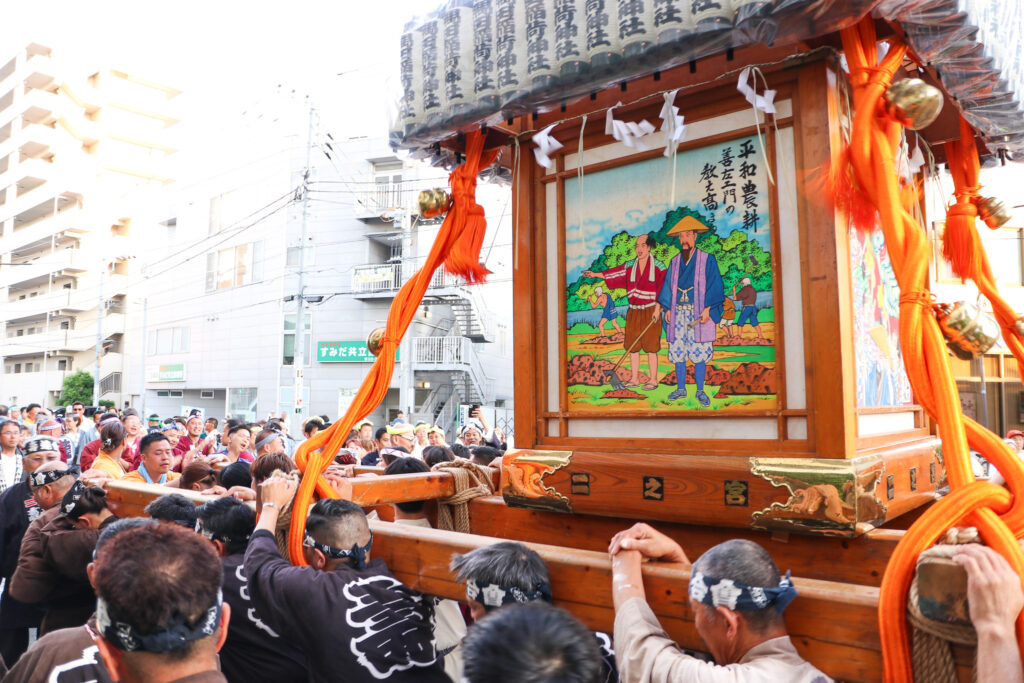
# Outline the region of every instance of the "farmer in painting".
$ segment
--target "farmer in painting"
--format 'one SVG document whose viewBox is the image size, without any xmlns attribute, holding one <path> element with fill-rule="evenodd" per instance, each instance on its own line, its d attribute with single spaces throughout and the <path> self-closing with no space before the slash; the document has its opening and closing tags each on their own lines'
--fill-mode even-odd
<svg viewBox="0 0 1024 683">
<path fill-rule="evenodd" d="M 629 306 L 627 312 L 623 352 L 630 354 L 631 377 L 626 386 L 635 388 L 641 385 L 639 374 L 641 352 L 647 352 L 649 380 L 642 387 L 648 391 L 657 389 L 658 363 L 657 355 L 661 347 L 661 326 L 656 324 L 658 316 L 650 315 L 657 306 L 657 296 L 663 285 L 665 270 L 658 268 L 650 249 L 655 246 L 654 240 L 647 233 L 636 237 L 635 250 L 637 258 L 631 263 L 600 272 L 587 270 L 582 273 L 586 277 L 602 277 L 610 289 L 626 289 Z"/>
<path fill-rule="evenodd" d="M 757 293 L 752 284 L 750 277 L 743 277 L 733 288 L 735 299 L 741 302 L 743 307 L 736 320 L 735 325 L 737 330 L 736 335 L 740 334 L 745 324 L 749 322 L 760 339 L 765 340 L 759 325 L 757 314 L 758 310 L 756 303 Z M 735 292 L 738 286 L 740 291 Z"/>
<path fill-rule="evenodd" d="M 598 325 L 598 328 L 602 336 L 605 334 L 605 323 L 610 320 L 617 333 L 623 333 L 617 321 L 618 316 L 615 310 L 614 302 L 610 293 L 603 292 L 602 287 L 597 287 L 589 299 L 592 306 L 602 308 L 601 318 Z"/>
<path fill-rule="evenodd" d="M 656 320 L 663 311 L 669 346 L 668 357 L 675 366 L 678 389 L 667 397 L 671 402 L 686 397 L 686 362 L 693 363 L 697 399 L 702 407 L 710 406 L 710 399 L 704 391 L 706 364 L 712 357 L 717 325 L 721 320 L 725 295 L 720 271 L 715 256 L 696 248 L 697 235 L 711 229 L 702 220 L 692 215 L 686 215 L 666 233 L 678 236 L 680 252 L 671 260 L 667 276 L 659 293 L 653 315 Z"/>
</svg>

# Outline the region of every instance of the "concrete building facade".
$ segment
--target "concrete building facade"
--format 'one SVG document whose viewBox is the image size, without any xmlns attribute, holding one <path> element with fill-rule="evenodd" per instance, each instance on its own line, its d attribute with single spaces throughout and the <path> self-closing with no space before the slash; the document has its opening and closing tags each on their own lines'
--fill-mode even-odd
<svg viewBox="0 0 1024 683">
<path fill-rule="evenodd" d="M 210 159 L 205 180 L 167 189 L 170 197 L 149 221 L 166 227 L 165 240 L 181 247 L 148 260 L 141 269 L 144 286 L 137 294 L 146 300 L 146 327 L 129 325 L 128 340 L 146 337 L 146 359 L 125 370 L 132 403 L 164 417 L 195 407 L 211 415 L 255 419 L 285 413 L 296 430 L 299 417 L 324 414 L 333 420 L 346 410 L 374 360 L 365 347 L 370 331 L 384 325 L 397 289 L 419 268 L 441 223 L 412 215 L 419 190 L 447 185 L 447 173 L 395 156 L 384 139 L 342 139 L 317 120 L 307 127 L 306 108 L 296 104 L 274 115 L 272 125 L 259 121 L 225 136 L 219 149 L 203 151 Z M 511 416 L 511 225 L 508 187 L 481 185 L 480 195 L 490 222 L 482 258 L 493 272 L 490 284 L 472 288 L 439 270 L 402 346 L 387 397 L 371 418 L 378 426 L 401 409 L 410 417 L 453 427 L 459 421 L 459 405 L 478 403 L 497 408 L 497 417 Z M 302 224 L 306 220 L 303 406 L 296 414 L 294 366 Z"/>
<path fill-rule="evenodd" d="M 85 69 L 69 58 L 64 60 L 48 46 L 32 43 L 0 63 L 0 373 L 0 402 L 23 405 L 34 401 L 52 407 L 58 399 L 65 376 L 77 370 L 89 370 L 99 381 L 101 397 L 121 405 L 126 319 L 130 312 L 129 284 L 138 242 L 145 238 L 130 197 L 169 183 L 167 159 L 174 151 L 170 128 L 176 123 L 175 102 L 178 90 L 114 69 Z"/>
</svg>

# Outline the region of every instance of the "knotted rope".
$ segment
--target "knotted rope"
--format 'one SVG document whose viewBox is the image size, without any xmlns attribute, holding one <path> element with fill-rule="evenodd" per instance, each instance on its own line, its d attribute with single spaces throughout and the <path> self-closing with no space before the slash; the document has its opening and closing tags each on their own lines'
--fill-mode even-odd
<svg viewBox="0 0 1024 683">
<path fill-rule="evenodd" d="M 470 519 L 468 509 L 468 503 L 475 498 L 494 494 L 493 481 L 490 468 L 476 464 L 466 459 L 459 458 L 453 461 L 441 462 L 432 467 L 432 471 L 450 473 L 453 477 L 455 488 L 455 494 L 448 498 L 438 500 L 438 509 L 437 528 L 465 533 L 471 533 Z"/>
<path fill-rule="evenodd" d="M 859 192 L 876 208 L 901 292 L 915 293 L 900 300 L 900 345 L 915 398 L 938 425 L 951 492 L 925 512 L 905 534 L 891 556 L 882 582 L 879 606 L 879 625 L 885 681 L 902 683 L 913 679 L 905 609 L 918 556 L 951 526 L 965 521 L 978 529 L 985 543 L 1004 556 L 1019 575 L 1024 575 L 1024 556 L 1015 538 L 1024 535 L 1024 500 L 1016 493 L 1024 491 L 1024 466 L 998 436 L 963 415 L 945 344 L 935 317 L 922 304 L 926 300 L 929 250 L 926 234 L 911 212 L 915 194 L 901 189 L 897 179 L 896 155 L 901 134 L 900 126 L 885 114 L 881 98 L 908 51 L 898 39 L 891 40 L 889 50 L 878 64 L 877 41 L 873 21 L 868 17 L 858 25 L 841 31 L 854 97 L 853 133 L 847 154 L 836 156 L 835 163 L 850 162 Z M 978 259 L 976 284 L 989 299 L 1003 330 L 1003 336 L 1021 366 L 1024 359 L 1024 344 L 1015 326 L 1016 316 L 998 294 L 983 249 L 967 235 L 968 263 Z M 969 461 L 968 443 L 1001 471 L 1010 489 L 975 480 Z M 962 121 L 961 140 L 951 146 L 950 167 L 978 164 L 971 129 Z M 953 177 L 960 195 L 967 198 L 976 181 L 957 171 Z M 974 218 L 964 206 L 955 218 L 965 220 L 973 231 Z M 1024 642 L 1024 619 L 1017 620 L 1018 642 Z M 832 177 L 842 177 L 842 170 L 832 169 Z"/>
</svg>

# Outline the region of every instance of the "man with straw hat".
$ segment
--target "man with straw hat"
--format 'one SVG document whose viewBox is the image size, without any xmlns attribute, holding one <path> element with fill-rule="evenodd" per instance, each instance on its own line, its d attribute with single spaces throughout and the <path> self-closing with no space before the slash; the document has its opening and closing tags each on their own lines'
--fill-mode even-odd
<svg viewBox="0 0 1024 683">
<path fill-rule="evenodd" d="M 667 234 L 678 236 L 680 252 L 672 259 L 655 308 L 654 317 L 659 318 L 663 310 L 669 346 L 668 357 L 675 366 L 678 389 L 669 395 L 668 400 L 673 401 L 686 397 L 686 362 L 693 363 L 697 399 L 702 407 L 710 406 L 710 399 L 704 391 L 706 364 L 712 357 L 717 325 L 721 320 L 725 296 L 721 274 L 714 256 L 696 247 L 697 235 L 711 229 L 698 214 L 684 211 L 683 217 L 672 226 Z"/>
</svg>

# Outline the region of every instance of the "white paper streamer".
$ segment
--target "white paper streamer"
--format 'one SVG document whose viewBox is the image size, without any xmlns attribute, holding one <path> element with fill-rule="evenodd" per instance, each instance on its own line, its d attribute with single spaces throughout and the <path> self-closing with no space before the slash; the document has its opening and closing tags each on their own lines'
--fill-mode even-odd
<svg viewBox="0 0 1024 683">
<path fill-rule="evenodd" d="M 564 146 L 549 134 L 558 123 L 550 125 L 537 133 L 533 136 L 533 140 L 536 146 L 533 151 L 538 164 L 547 169 L 551 169 L 554 163 L 549 155 Z"/>
<path fill-rule="evenodd" d="M 684 116 L 679 115 L 679 107 L 674 106 L 674 100 L 679 89 L 664 93 L 665 102 L 659 116 L 663 122 L 660 129 L 665 135 L 666 142 L 664 156 L 668 157 L 672 155 L 685 134 Z"/>
<path fill-rule="evenodd" d="M 765 165 L 765 170 L 770 184 L 774 185 L 775 183 L 768 159 L 761 128 L 761 121 L 758 113 L 759 109 L 766 114 L 775 114 L 774 98 L 777 91 L 768 88 L 766 79 L 758 67 L 746 67 L 740 73 L 737 84 L 737 90 L 743 94 L 745 98 L 752 106 L 759 145 Z M 764 95 L 758 95 L 756 91 L 757 79 L 759 75 L 765 87 Z M 777 135 L 777 123 L 772 119 Z M 752 78 L 753 86 L 749 84 Z"/>
<path fill-rule="evenodd" d="M 638 123 L 621 121 L 614 118 L 613 112 L 616 107 L 621 106 L 621 101 L 614 106 L 608 109 L 606 116 L 606 123 L 605 134 L 610 135 L 617 141 L 622 142 L 625 146 L 643 151 L 649 148 L 640 140 L 657 129 L 645 119 Z"/>
</svg>

